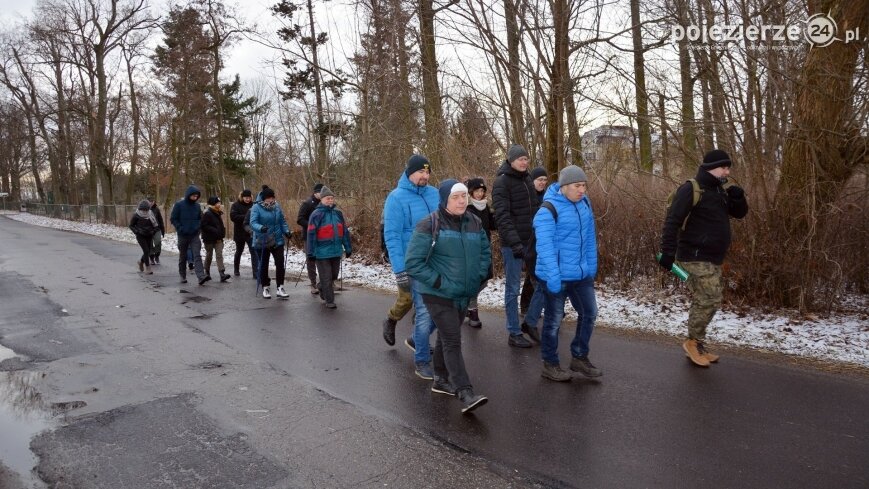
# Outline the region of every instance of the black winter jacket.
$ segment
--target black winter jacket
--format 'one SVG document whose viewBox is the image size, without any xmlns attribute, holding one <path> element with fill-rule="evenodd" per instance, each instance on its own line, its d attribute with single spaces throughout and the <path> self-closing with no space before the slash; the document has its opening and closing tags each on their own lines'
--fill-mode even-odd
<svg viewBox="0 0 869 489">
<path fill-rule="evenodd" d="M 222 219 L 223 213 L 215 211 L 210 205 L 208 209 L 203 215 L 201 225 L 202 239 L 204 243 L 212 243 L 225 238 L 226 234 L 225 226 Z"/>
<path fill-rule="evenodd" d="M 233 240 L 238 241 L 246 242 L 251 239 L 251 235 L 245 228 L 244 224 L 246 215 L 250 210 L 253 205 L 253 199 L 250 204 L 245 204 L 240 198 L 232 204 L 230 211 L 230 219 L 233 223 Z"/>
<path fill-rule="evenodd" d="M 306 242 L 307 236 L 307 231 L 309 220 L 311 215 L 321 202 L 312 193 L 311 197 L 302 203 L 299 209 L 296 223 L 301 226 L 302 232 L 302 238 L 303 242 Z"/>
<path fill-rule="evenodd" d="M 663 254 L 675 255 L 678 261 L 705 261 L 718 265 L 722 264 L 731 242 L 730 217 L 742 218 L 748 213 L 748 205 L 742 190 L 735 186 L 725 190 L 718 179 L 707 171 L 701 169 L 695 177 L 702 191 L 699 201 L 693 208 L 693 190 L 691 182 L 686 182 L 678 188 L 668 211 L 663 228 L 661 249 Z M 680 229 L 687 218 L 685 229 Z"/>
<path fill-rule="evenodd" d="M 488 205 L 481 211 L 471 204 L 467 206 L 467 211 L 477 216 L 481 220 L 482 226 L 486 233 L 487 237 L 491 243 L 491 232 L 497 230 L 495 223 L 494 216 L 491 209 Z"/>
<path fill-rule="evenodd" d="M 138 213 L 134 213 L 128 226 L 135 235 L 147 238 L 153 237 L 158 228 L 154 226 L 150 219 L 146 217 L 141 217 Z"/>
<path fill-rule="evenodd" d="M 500 237 L 502 247 L 514 248 L 517 244 L 527 248 L 532 232 L 532 220 L 539 207 L 539 202 L 535 188 L 528 172 L 518 172 L 505 160 L 502 164 L 493 185 L 492 193 L 495 219 Z"/>
<path fill-rule="evenodd" d="M 157 221 L 159 230 L 164 236 L 166 233 L 164 220 L 162 214 L 159 209 L 156 203 L 152 205 L 151 210 L 154 215 Z"/>
</svg>

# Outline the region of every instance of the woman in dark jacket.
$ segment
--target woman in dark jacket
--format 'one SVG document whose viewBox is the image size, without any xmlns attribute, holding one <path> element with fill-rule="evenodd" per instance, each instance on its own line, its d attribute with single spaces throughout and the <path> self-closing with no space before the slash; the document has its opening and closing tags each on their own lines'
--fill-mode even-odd
<svg viewBox="0 0 869 489">
<path fill-rule="evenodd" d="M 204 265 L 206 275 L 210 277 L 210 267 L 214 253 L 216 255 L 216 260 L 221 282 L 226 282 L 230 277 L 225 271 L 223 256 L 224 240 L 226 233 L 225 226 L 222 219 L 223 211 L 222 204 L 219 197 L 213 196 L 208 199 L 208 207 L 202 218 L 202 238 L 206 251 L 206 257 Z"/>
<path fill-rule="evenodd" d="M 158 231 L 153 235 L 150 256 L 150 265 L 159 265 L 159 257 L 161 253 L 162 245 L 162 239 L 165 234 L 165 223 L 161 212 L 155 201 L 154 197 L 148 197 L 147 199 L 151 205 L 150 210 L 154 215 L 158 225 Z"/>
<path fill-rule="evenodd" d="M 487 202 L 487 188 L 484 179 L 480 178 L 473 178 L 468 180 L 466 184 L 469 194 L 469 204 L 466 210 L 481 219 L 483 229 L 486 233 L 487 237 L 491 244 L 491 232 L 496 230 L 494 216 L 492 211 Z M 467 312 L 468 326 L 476 328 L 481 328 L 482 324 L 479 318 L 478 309 L 478 293 L 470 299 Z M 490 264 L 489 273 L 487 280 L 493 276 L 493 268 Z M 485 287 L 485 283 L 481 288 Z"/>
<path fill-rule="evenodd" d="M 258 267 L 258 257 L 253 249 L 252 236 L 245 227 L 245 218 L 253 205 L 252 191 L 248 189 L 244 189 L 240 194 L 236 202 L 232 204 L 230 212 L 230 218 L 233 223 L 233 237 L 236 248 L 234 258 L 234 272 L 235 276 L 240 276 L 240 260 L 244 250 L 246 244 L 251 257 L 254 280 L 256 277 L 256 271 Z"/>
<path fill-rule="evenodd" d="M 150 267 L 150 260 L 152 241 L 154 234 L 159 230 L 157 221 L 154 215 L 150 209 L 151 206 L 148 200 L 143 200 L 138 205 L 137 211 L 132 216 L 129 227 L 136 237 L 138 243 L 142 249 L 143 253 L 137 264 L 140 271 L 144 271 L 147 274 L 152 274 Z"/>
</svg>

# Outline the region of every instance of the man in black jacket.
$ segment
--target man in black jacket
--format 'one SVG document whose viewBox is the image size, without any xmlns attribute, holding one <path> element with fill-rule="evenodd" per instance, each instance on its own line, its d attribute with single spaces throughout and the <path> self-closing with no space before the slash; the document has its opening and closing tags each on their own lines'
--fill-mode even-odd
<svg viewBox="0 0 869 489">
<path fill-rule="evenodd" d="M 250 254 L 253 273 L 253 278 L 256 279 L 256 271 L 258 268 L 258 257 L 252 246 L 252 236 L 247 230 L 244 225 L 245 217 L 253 205 L 252 191 L 248 189 L 244 189 L 240 194 L 236 202 L 232 204 L 230 212 L 230 218 L 233 223 L 233 237 L 235 244 L 234 267 L 234 272 L 235 276 L 240 276 L 240 260 L 246 244 Z"/>
<path fill-rule="evenodd" d="M 660 265 L 668 271 L 676 260 L 689 274 L 686 284 L 692 295 L 692 302 L 687 323 L 689 335 L 682 348 L 694 364 L 705 367 L 719 360 L 719 356 L 707 351 L 705 345 L 706 329 L 721 303 L 723 289 L 721 266 L 731 242 L 730 217 L 741 219 L 749 212 L 744 189 L 727 181 L 732 164 L 729 156 L 725 151 L 715 149 L 706 154 L 695 178 L 686 182 L 678 188 L 667 213 L 662 234 Z"/>
<path fill-rule="evenodd" d="M 307 246 L 307 229 L 310 216 L 320 203 L 320 192 L 324 185 L 321 183 L 316 183 L 313 189 L 313 193 L 310 198 L 304 201 L 299 208 L 297 219 L 297 224 L 301 225 L 302 240 L 306 247 L 306 255 L 308 256 L 306 263 L 308 277 L 310 282 L 311 294 L 318 294 L 319 290 L 317 286 L 316 260 L 311 257 L 308 253 Z"/>
<path fill-rule="evenodd" d="M 532 218 L 540 206 L 533 183 L 528 172 L 529 155 L 522 145 L 514 145 L 509 148 L 506 161 L 501 165 L 494 183 L 492 192 L 496 223 L 499 231 L 505 274 L 505 306 L 507 323 L 506 327 L 509 334 L 508 345 L 521 348 L 528 348 L 532 345 L 525 337 L 521 328 L 519 319 L 518 300 L 521 278 L 523 259 L 533 231 Z M 536 330 L 528 330 L 529 335 L 537 334 Z M 539 337 L 531 337 L 539 342 Z"/>
</svg>

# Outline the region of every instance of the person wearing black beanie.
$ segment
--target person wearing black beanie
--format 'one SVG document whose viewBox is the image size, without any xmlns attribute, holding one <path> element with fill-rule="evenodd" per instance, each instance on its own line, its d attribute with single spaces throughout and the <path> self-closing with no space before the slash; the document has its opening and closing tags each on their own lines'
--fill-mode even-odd
<svg viewBox="0 0 869 489">
<path fill-rule="evenodd" d="M 234 268 L 234 276 L 240 276 L 240 261 L 244 251 L 245 245 L 247 245 L 250 256 L 253 278 L 256 279 L 256 271 L 258 268 L 258 258 L 257 254 L 253 249 L 252 235 L 245 227 L 245 219 L 253 205 L 252 191 L 249 189 L 244 189 L 239 195 L 238 199 L 232 204 L 230 211 L 230 219 L 233 223 L 233 239 L 235 243 Z"/>
<path fill-rule="evenodd" d="M 730 156 L 724 150 L 716 149 L 706 153 L 695 177 L 682 184 L 674 193 L 666 215 L 662 233 L 660 265 L 669 272 L 676 261 L 689 274 L 686 284 L 692 295 L 692 301 L 687 322 L 688 336 L 682 346 L 690 360 L 697 366 L 706 367 L 718 361 L 719 356 L 709 352 L 705 346 L 706 329 L 720 305 L 723 295 L 722 264 L 731 243 L 730 218 L 742 219 L 748 213 L 748 206 L 744 190 L 729 180 L 732 164 Z"/>
<path fill-rule="evenodd" d="M 310 216 L 320 204 L 321 200 L 320 192 L 325 184 L 318 182 L 313 186 L 313 192 L 309 198 L 301 203 L 297 216 L 297 223 L 301 228 L 301 233 L 302 241 L 307 247 L 307 232 Z M 307 254 L 309 250 L 306 249 L 306 267 L 310 285 L 310 293 L 314 295 L 319 294 L 319 290 L 317 276 L 316 260 Z"/>
</svg>

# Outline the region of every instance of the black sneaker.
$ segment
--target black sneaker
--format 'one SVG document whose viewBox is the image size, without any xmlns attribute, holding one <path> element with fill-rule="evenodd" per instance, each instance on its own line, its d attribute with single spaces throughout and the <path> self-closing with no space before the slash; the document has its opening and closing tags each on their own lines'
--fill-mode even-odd
<svg viewBox="0 0 869 489">
<path fill-rule="evenodd" d="M 473 391 L 469 386 L 457 392 L 457 397 L 463 403 L 462 412 L 463 414 L 468 413 L 487 403 L 488 399 L 482 395 L 475 395 Z"/>
<path fill-rule="evenodd" d="M 531 348 L 532 344 L 525 338 L 523 334 L 516 335 L 510 335 L 507 343 L 511 346 L 519 348 Z"/>
<path fill-rule="evenodd" d="M 596 367 L 589 361 L 587 355 L 582 357 L 575 357 L 571 359 L 570 370 L 580 373 L 589 378 L 593 378 L 602 376 L 602 371 Z"/>
<path fill-rule="evenodd" d="M 445 379 L 436 375 L 435 374 L 431 390 L 433 392 L 452 396 L 456 396 L 456 391 L 452 384 Z"/>
<path fill-rule="evenodd" d="M 479 318 L 478 309 L 470 309 L 467 311 L 468 325 L 470 327 L 479 329 L 483 326 Z"/>
<path fill-rule="evenodd" d="M 224 283 L 231 278 L 231 276 L 222 272 L 221 271 L 220 282 L 223 283 Z"/>
<path fill-rule="evenodd" d="M 395 345 L 395 330 L 397 322 L 388 317 L 383 321 L 383 338 L 388 345 L 391 346 Z"/>
<path fill-rule="evenodd" d="M 528 335 L 531 340 L 539 344 L 541 340 L 538 328 L 536 327 L 532 327 L 526 323 L 524 321 L 521 325 L 521 330 L 523 333 Z"/>
<path fill-rule="evenodd" d="M 240 277 L 240 272 L 238 268 L 234 269 L 234 276 L 238 277 L 239 275 Z"/>
<path fill-rule="evenodd" d="M 155 255 L 154 260 L 154 261 L 156 265 L 160 265 L 159 255 Z"/>
<path fill-rule="evenodd" d="M 207 275 L 206 276 L 199 280 L 199 282 L 198 282 L 200 286 L 211 280 L 211 277 Z"/>
<path fill-rule="evenodd" d="M 187 279 L 185 278 L 187 277 L 181 277 L 180 279 L 180 283 L 183 284 L 184 284 L 188 283 Z"/>
<path fill-rule="evenodd" d="M 192 263 L 188 263 L 188 268 L 189 270 L 193 270 L 194 268 L 194 264 Z"/>
</svg>

